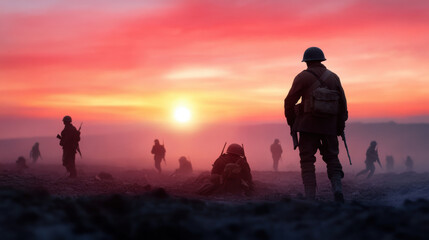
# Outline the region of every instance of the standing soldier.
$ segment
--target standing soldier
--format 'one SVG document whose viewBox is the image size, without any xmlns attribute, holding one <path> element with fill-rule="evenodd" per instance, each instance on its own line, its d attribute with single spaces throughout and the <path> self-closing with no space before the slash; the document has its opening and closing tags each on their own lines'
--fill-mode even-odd
<svg viewBox="0 0 429 240">
<path fill-rule="evenodd" d="M 405 163 L 407 170 L 408 171 L 413 171 L 413 164 L 414 166 L 412 158 L 409 156 L 407 156 Z"/>
<path fill-rule="evenodd" d="M 279 143 L 279 139 L 275 139 L 273 144 L 272 144 L 270 148 L 272 155 L 273 163 L 273 167 L 276 172 L 278 169 L 278 164 L 281 157 L 283 151 L 281 145 Z"/>
<path fill-rule="evenodd" d="M 294 145 L 298 145 L 300 158 L 301 172 L 306 198 L 315 200 L 316 186 L 315 163 L 316 159 L 315 154 L 319 148 L 323 160 L 327 165 L 328 178 L 330 179 L 335 199 L 338 202 L 344 202 L 341 179 L 344 177 L 341 164 L 338 157 L 339 151 L 338 137 L 343 133 L 348 115 L 346 98 L 339 77 L 334 73 L 327 69 L 321 62 L 326 60 L 323 52 L 320 48 L 314 47 L 310 47 L 304 53 L 302 62 L 306 62 L 307 69 L 298 74 L 294 80 L 291 88 L 284 102 L 284 109 L 288 124 L 291 128 L 291 133 L 295 140 L 297 140 L 295 136 L 299 132 L 299 141 L 294 141 Z M 326 101 L 318 101 L 320 96 L 327 97 Z M 295 105 L 299 99 L 303 99 L 301 104 Z M 317 95 L 315 94 L 322 92 L 322 94 Z"/>
<path fill-rule="evenodd" d="M 60 140 L 60 144 L 63 149 L 63 155 L 62 159 L 63 165 L 69 173 L 69 178 L 77 178 L 77 173 L 75 163 L 75 156 L 78 149 L 79 149 L 80 133 L 71 123 L 73 119 L 69 116 L 66 116 L 62 119 L 65 126 L 60 135 L 56 135 Z"/>
<path fill-rule="evenodd" d="M 377 143 L 376 141 L 371 141 L 369 148 L 367 149 L 366 156 L 365 165 L 366 163 L 366 169 L 363 170 L 356 175 L 356 177 L 367 173 L 369 170 L 369 175 L 368 173 L 367 178 L 371 178 L 375 171 L 375 167 L 374 163 L 377 161 L 381 168 L 381 163 L 380 163 L 378 154 L 378 150 L 376 149 Z"/>
<path fill-rule="evenodd" d="M 164 160 L 165 162 L 165 155 L 166 151 L 164 145 L 160 145 L 159 140 L 157 139 L 154 140 L 154 145 L 151 151 L 152 154 L 154 154 L 154 158 L 155 164 L 156 169 L 161 173 L 161 161 Z"/>
<path fill-rule="evenodd" d="M 386 170 L 389 171 L 393 171 L 394 167 L 394 160 L 393 156 L 389 155 L 387 156 L 386 157 Z"/>
<path fill-rule="evenodd" d="M 30 160 L 32 159 L 34 164 L 37 161 L 39 157 L 42 158 L 39 148 L 39 144 L 37 141 L 33 146 L 30 152 Z"/>
</svg>

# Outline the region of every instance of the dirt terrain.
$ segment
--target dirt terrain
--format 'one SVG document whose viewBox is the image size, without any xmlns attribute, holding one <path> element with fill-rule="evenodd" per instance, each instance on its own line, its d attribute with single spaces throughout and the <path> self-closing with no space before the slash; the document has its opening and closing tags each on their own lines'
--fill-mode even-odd
<svg viewBox="0 0 429 240">
<path fill-rule="evenodd" d="M 377 174 L 370 180 L 348 176 L 344 179 L 344 191 L 346 203 L 342 205 L 334 203 L 327 176 L 323 173 L 318 173 L 318 200 L 314 202 L 303 200 L 302 195 L 303 190 L 299 172 L 284 172 L 254 171 L 255 193 L 251 196 L 220 195 L 208 197 L 199 195 L 194 192 L 203 184 L 199 181 L 209 173 L 198 171 L 189 176 L 171 177 L 169 171 L 160 175 L 153 170 L 141 169 L 128 169 L 116 167 L 79 166 L 77 179 L 68 179 L 63 167 L 55 165 L 32 165 L 27 169 L 19 171 L 12 165 L 1 164 L 0 169 L 0 228 L 4 239 L 188 239 L 360 239 L 364 238 L 397 239 L 427 239 L 429 232 L 429 173 L 405 173 Z"/>
</svg>

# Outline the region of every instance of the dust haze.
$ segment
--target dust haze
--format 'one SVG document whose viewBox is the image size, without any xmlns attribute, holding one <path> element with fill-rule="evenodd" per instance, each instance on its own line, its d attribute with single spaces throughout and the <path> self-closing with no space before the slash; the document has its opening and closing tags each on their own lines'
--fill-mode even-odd
<svg viewBox="0 0 429 240">
<path fill-rule="evenodd" d="M 275 138 L 279 139 L 284 151 L 279 167 L 279 171 L 299 171 L 299 157 L 298 150 L 294 151 L 289 133 L 289 128 L 284 124 L 234 125 L 216 125 L 197 130 L 182 130 L 158 127 L 138 126 L 84 124 L 82 130 L 82 138 L 80 145 L 83 157 L 76 156 L 77 165 L 101 165 L 118 166 L 136 169 L 153 169 L 153 156 L 150 152 L 155 138 L 165 145 L 167 151 L 166 155 L 167 165 L 163 164 L 164 170 L 173 170 L 178 167 L 178 160 L 182 155 L 190 159 L 195 169 L 202 170 L 209 170 L 213 161 L 220 155 L 224 142 L 243 144 L 247 158 L 252 169 L 265 171 L 272 170 L 272 160 L 269 148 Z M 420 172 L 429 170 L 429 165 L 427 161 L 427 149 L 429 149 L 429 124 L 398 124 L 393 122 L 381 123 L 356 123 L 347 123 L 346 134 L 353 165 L 350 167 L 343 142 L 340 142 L 340 160 L 346 173 L 354 173 L 364 168 L 365 153 L 371 140 L 377 141 L 380 160 L 384 166 L 386 156 L 390 155 L 394 157 L 394 172 L 406 171 L 405 160 L 408 155 L 414 160 L 415 169 Z M 51 164 L 61 164 L 61 149 L 55 136 L 62 129 L 61 122 L 54 125 L 50 124 L 50 132 L 37 132 L 42 137 L 0 139 L 0 159 L 2 163 L 13 162 L 20 156 L 27 157 L 32 145 L 36 142 L 40 142 L 40 148 L 43 158 L 42 163 Z M 325 166 L 318 153 L 317 171 L 324 172 Z M 382 172 L 387 169 L 377 169 L 376 173 Z"/>
</svg>

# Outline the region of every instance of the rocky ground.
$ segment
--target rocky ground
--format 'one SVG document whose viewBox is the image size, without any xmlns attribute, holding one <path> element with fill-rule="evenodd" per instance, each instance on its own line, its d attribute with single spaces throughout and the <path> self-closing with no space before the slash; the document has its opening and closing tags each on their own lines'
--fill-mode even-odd
<svg viewBox="0 0 429 240">
<path fill-rule="evenodd" d="M 346 177 L 344 181 L 344 189 L 346 204 L 341 205 L 332 202 L 332 195 L 326 174 L 318 173 L 318 200 L 314 202 L 303 200 L 301 179 L 299 172 L 253 172 L 255 183 L 255 193 L 251 196 L 221 196 L 205 197 L 199 196 L 195 192 L 202 184 L 198 181 L 208 172 L 197 172 L 190 176 L 170 177 L 168 172 L 160 175 L 152 170 L 136 170 L 108 167 L 83 166 L 78 169 L 79 175 L 78 179 L 68 179 L 62 166 L 34 165 L 27 169 L 19 171 L 12 166 L 0 165 L 0 231 L 3 239 L 266 239 L 426 239 L 429 234 L 429 173 L 376 174 L 371 180 Z"/>
</svg>

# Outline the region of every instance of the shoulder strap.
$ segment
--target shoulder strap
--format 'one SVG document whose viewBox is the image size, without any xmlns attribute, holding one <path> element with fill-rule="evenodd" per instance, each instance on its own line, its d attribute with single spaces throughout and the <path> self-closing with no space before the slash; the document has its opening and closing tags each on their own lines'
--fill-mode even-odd
<svg viewBox="0 0 429 240">
<path fill-rule="evenodd" d="M 315 73 L 312 71 L 308 69 L 306 71 L 310 73 L 315 76 L 318 80 L 320 82 L 321 86 L 324 86 L 325 85 L 325 81 L 329 76 L 331 72 L 330 72 L 327 68 L 324 72 L 320 77 Z M 315 88 L 317 84 L 316 85 L 317 81 L 312 85 L 311 89 Z"/>
</svg>

